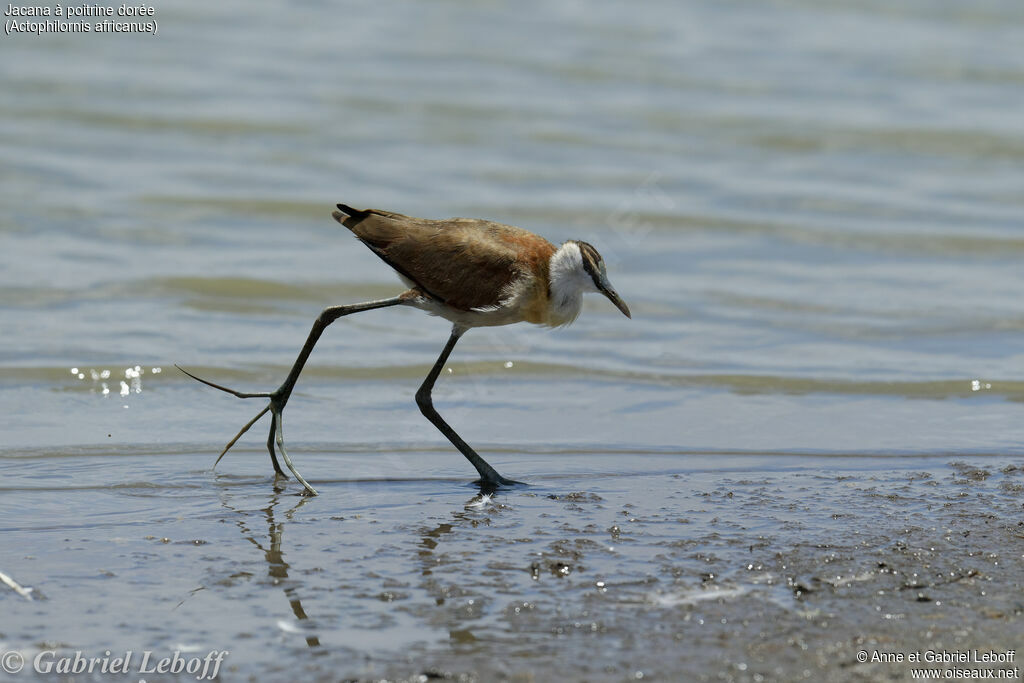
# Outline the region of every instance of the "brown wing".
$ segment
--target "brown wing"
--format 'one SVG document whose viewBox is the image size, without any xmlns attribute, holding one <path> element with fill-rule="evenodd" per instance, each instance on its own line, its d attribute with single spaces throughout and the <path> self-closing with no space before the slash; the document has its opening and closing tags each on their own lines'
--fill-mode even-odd
<svg viewBox="0 0 1024 683">
<path fill-rule="evenodd" d="M 498 305 L 512 282 L 527 274 L 547 275 L 548 262 L 556 248 L 547 240 L 521 228 L 479 219 L 456 218 L 441 220 L 422 219 L 374 209 L 359 210 L 340 204 L 334 216 L 395 270 L 430 295 L 450 306 L 462 310 Z"/>
</svg>

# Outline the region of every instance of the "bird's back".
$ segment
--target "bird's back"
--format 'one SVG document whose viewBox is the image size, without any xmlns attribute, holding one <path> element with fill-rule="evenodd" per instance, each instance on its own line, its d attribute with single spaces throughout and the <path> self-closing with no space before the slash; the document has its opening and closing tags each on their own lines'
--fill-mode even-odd
<svg viewBox="0 0 1024 683">
<path fill-rule="evenodd" d="M 444 304 L 460 311 L 499 307 L 515 287 L 529 287 L 529 306 L 539 307 L 546 304 L 549 261 L 556 248 L 544 238 L 521 228 L 480 219 L 455 218 L 439 220 L 422 219 L 376 209 L 360 210 L 339 204 L 334 216 L 413 286 L 417 287 Z M 523 320 L 531 318 L 524 312 Z"/>
</svg>

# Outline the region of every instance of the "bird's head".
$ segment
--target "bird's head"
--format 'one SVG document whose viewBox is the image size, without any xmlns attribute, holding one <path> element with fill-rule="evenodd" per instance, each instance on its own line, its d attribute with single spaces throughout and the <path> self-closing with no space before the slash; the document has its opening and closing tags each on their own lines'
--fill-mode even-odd
<svg viewBox="0 0 1024 683">
<path fill-rule="evenodd" d="M 631 318 L 630 310 L 614 289 L 607 276 L 605 263 L 596 249 L 588 243 L 577 240 L 569 240 L 560 247 L 552 259 L 552 280 L 572 281 L 583 291 L 599 292 L 605 296 L 625 315 Z"/>
</svg>

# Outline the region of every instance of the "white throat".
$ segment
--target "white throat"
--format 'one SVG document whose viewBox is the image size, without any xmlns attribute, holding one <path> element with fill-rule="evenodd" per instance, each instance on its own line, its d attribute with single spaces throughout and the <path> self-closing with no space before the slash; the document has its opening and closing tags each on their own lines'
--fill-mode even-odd
<svg viewBox="0 0 1024 683">
<path fill-rule="evenodd" d="M 597 291 L 592 279 L 583 266 L 583 259 L 578 245 L 574 242 L 565 242 L 552 256 L 549 263 L 551 325 L 556 326 L 566 325 L 574 321 L 579 315 L 582 304 L 582 293 L 590 291 Z"/>
</svg>

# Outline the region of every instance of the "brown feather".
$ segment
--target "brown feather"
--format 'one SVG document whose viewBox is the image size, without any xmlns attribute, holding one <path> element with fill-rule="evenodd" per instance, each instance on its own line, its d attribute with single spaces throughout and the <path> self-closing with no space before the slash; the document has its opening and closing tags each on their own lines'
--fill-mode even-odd
<svg viewBox="0 0 1024 683">
<path fill-rule="evenodd" d="M 483 307 L 498 306 L 508 293 L 510 286 L 524 276 L 539 277 L 538 284 L 547 282 L 549 261 L 556 248 L 544 238 L 520 228 L 480 219 L 455 218 L 440 220 L 423 219 L 372 209 L 362 211 L 339 205 L 344 213 L 335 212 L 334 217 L 349 229 L 372 250 L 400 274 L 431 296 L 449 306 L 464 311 Z M 535 294 L 546 299 L 546 286 Z"/>
</svg>

